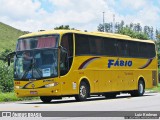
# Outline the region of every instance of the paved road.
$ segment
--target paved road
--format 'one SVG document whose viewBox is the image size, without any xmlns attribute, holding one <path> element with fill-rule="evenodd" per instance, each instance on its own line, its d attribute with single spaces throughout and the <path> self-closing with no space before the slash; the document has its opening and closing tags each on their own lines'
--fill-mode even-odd
<svg viewBox="0 0 160 120">
<path fill-rule="evenodd" d="M 65 98 L 62 100 L 54 100 L 50 103 L 46 104 L 44 104 L 40 101 L 34 101 L 20 102 L 2 103 L 0 105 L 0 111 L 160 111 L 160 93 L 145 93 L 145 95 L 141 97 L 132 97 L 128 94 L 125 94 L 118 96 L 114 99 L 106 99 L 103 97 L 93 97 L 84 102 L 76 102 L 74 98 Z"/>
</svg>

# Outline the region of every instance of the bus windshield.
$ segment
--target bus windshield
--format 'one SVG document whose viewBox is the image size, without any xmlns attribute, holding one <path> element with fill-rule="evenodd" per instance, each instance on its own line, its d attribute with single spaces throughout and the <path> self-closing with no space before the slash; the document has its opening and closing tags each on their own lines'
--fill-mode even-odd
<svg viewBox="0 0 160 120">
<path fill-rule="evenodd" d="M 58 49 L 56 48 L 44 48 L 42 49 L 37 49 L 22 51 L 18 51 L 16 52 L 15 61 L 14 78 L 17 79 L 29 80 L 30 79 L 38 79 L 52 77 L 57 77 L 58 75 L 58 56 Z"/>
<path fill-rule="evenodd" d="M 23 38 L 18 40 L 17 49 L 17 51 L 21 51 L 25 50 L 36 49 L 49 48 L 53 47 L 52 48 L 58 47 L 58 43 L 59 35 L 50 35 L 46 36 L 40 36 L 27 38 Z"/>
</svg>

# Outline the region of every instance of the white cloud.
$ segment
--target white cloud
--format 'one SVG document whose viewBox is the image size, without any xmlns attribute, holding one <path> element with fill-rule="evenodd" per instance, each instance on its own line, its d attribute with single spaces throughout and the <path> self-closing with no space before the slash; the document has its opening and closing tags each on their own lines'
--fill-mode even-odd
<svg viewBox="0 0 160 120">
<path fill-rule="evenodd" d="M 144 26 L 145 25 L 156 27 L 160 27 L 160 25 L 158 24 L 157 24 L 160 19 L 160 9 L 159 7 L 154 5 L 153 2 L 155 1 L 143 0 L 140 1 L 136 0 L 134 2 L 130 0 L 123 0 L 123 3 L 120 3 L 124 5 L 122 6 L 129 6 L 127 7 L 133 10 L 134 10 L 135 14 L 128 14 L 124 16 L 125 15 L 119 15 L 120 18 L 124 20 L 125 20 L 126 23 L 140 23 Z M 125 8 L 124 8 L 124 9 L 128 10 Z"/>
<path fill-rule="evenodd" d="M 40 2 L 36 1 L 37 2 L 32 2 L 32 0 L 6 0 L 8 1 L 4 0 L 0 0 L 0 6 L 1 4 L 0 11 L 0 15 L 6 16 L 4 15 L 6 15 L 10 17 L 12 19 L 20 20 L 23 19 L 23 20 L 27 18 L 31 18 L 35 16 L 36 16 L 37 12 L 36 14 L 36 9 L 37 11 L 40 7 Z"/>
<path fill-rule="evenodd" d="M 139 0 L 134 0 L 134 2 L 131 0 L 120 0 L 120 4 L 117 3 L 117 0 L 51 0 L 45 1 L 50 3 L 52 7 L 53 11 L 51 12 L 47 12 L 44 7 L 42 9 L 40 0 L 0 0 L 0 21 L 22 30 L 29 31 L 36 31 L 40 29 L 52 29 L 57 26 L 62 25 L 69 25 L 78 29 L 85 30 L 93 31 L 97 30 L 97 26 L 101 23 L 102 23 L 102 12 L 105 11 L 105 21 L 110 23 L 113 19 L 113 14 L 117 15 L 116 16 L 116 21 L 120 21 L 123 20 L 127 23 L 134 22 L 138 22 L 143 24 L 144 25 L 151 25 L 156 26 L 160 20 L 160 8 L 159 8 L 155 6 L 148 0 L 144 0 L 138 1 Z M 129 9 L 136 11 L 136 14 L 129 14 L 125 15 L 116 10 L 116 6 L 127 11 Z"/>
</svg>

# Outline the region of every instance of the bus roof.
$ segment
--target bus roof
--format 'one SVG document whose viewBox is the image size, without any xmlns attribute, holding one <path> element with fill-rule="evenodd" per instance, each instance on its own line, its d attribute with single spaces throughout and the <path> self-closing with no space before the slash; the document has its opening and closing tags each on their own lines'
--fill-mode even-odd
<svg viewBox="0 0 160 120">
<path fill-rule="evenodd" d="M 48 31 L 43 31 L 35 32 L 23 35 L 18 38 L 25 38 L 37 36 L 47 35 L 58 34 L 73 33 L 81 34 L 90 35 L 104 37 L 114 38 L 126 40 L 133 41 L 145 42 L 150 43 L 154 43 L 154 41 L 152 40 L 143 40 L 132 38 L 130 36 L 118 34 L 113 33 L 101 32 L 85 32 L 78 30 L 46 30 Z"/>
</svg>

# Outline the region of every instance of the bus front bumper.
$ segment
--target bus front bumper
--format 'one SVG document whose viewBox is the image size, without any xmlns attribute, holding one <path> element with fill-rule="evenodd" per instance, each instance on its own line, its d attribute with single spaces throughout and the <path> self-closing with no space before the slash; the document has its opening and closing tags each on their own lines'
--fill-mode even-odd
<svg viewBox="0 0 160 120">
<path fill-rule="evenodd" d="M 45 88 L 31 89 L 16 89 L 15 87 L 15 93 L 17 96 L 18 97 L 30 97 L 45 96 L 61 96 L 61 92 L 60 89 L 56 88 L 58 89 L 53 88 L 55 89 L 51 88 Z"/>
</svg>

